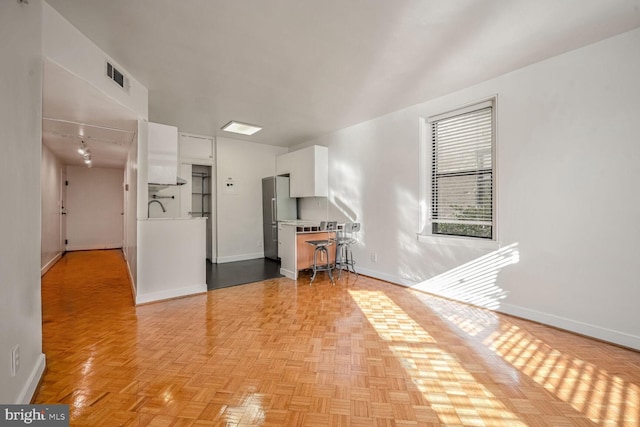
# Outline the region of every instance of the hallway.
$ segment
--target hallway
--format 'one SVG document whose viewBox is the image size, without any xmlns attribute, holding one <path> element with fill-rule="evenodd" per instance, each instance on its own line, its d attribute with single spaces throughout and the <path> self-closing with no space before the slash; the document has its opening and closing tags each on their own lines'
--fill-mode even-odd
<svg viewBox="0 0 640 427">
<path fill-rule="evenodd" d="M 310 287 L 306 276 L 296 282 L 284 277 L 211 291 L 201 295 L 134 307 L 126 269 L 120 250 L 69 252 L 42 278 L 44 350 L 48 366 L 34 403 L 69 403 L 72 426 L 180 426 L 203 425 L 228 426 L 334 426 L 543 425 L 640 425 L 640 354 L 544 326 L 436 298 L 364 276 L 345 275 L 332 287 L 322 274 Z"/>
</svg>

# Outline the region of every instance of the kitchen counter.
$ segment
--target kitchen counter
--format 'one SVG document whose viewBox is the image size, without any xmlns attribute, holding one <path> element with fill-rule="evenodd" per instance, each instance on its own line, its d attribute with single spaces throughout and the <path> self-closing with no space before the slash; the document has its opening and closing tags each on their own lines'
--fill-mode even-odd
<svg viewBox="0 0 640 427">
<path fill-rule="evenodd" d="M 335 238 L 336 230 L 320 230 L 319 222 L 307 221 L 283 221 L 278 223 L 278 235 L 279 255 L 281 259 L 281 266 L 280 273 L 285 276 L 295 280 L 297 279 L 299 271 L 310 268 L 313 261 L 313 247 L 306 242 L 310 240 L 326 240 Z M 335 258 L 335 250 L 330 250 L 330 262 L 334 262 Z M 326 263 L 326 259 L 317 261 Z M 341 223 L 338 227 L 338 230 L 342 227 Z"/>
<path fill-rule="evenodd" d="M 292 220 L 289 221 L 281 221 L 280 224 L 287 226 L 296 226 L 296 233 L 305 233 L 326 232 L 331 230 L 321 230 L 318 221 Z M 343 227 L 343 224 L 338 224 L 337 228 L 340 229 Z"/>
<path fill-rule="evenodd" d="M 171 218 L 157 217 L 154 217 L 150 218 L 140 218 L 137 220 L 142 221 L 180 221 L 199 220 L 205 220 L 208 218 L 206 217 L 181 217 Z"/>
</svg>

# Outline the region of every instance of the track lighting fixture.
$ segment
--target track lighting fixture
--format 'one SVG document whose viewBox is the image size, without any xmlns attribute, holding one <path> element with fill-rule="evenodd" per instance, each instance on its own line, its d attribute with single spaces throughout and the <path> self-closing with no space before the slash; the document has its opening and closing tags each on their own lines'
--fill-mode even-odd
<svg viewBox="0 0 640 427">
<path fill-rule="evenodd" d="M 80 146 L 77 151 L 83 157 L 84 161 L 84 162 L 88 167 L 92 167 L 92 163 L 90 150 L 89 149 L 86 145 L 84 141 L 82 141 Z"/>
<path fill-rule="evenodd" d="M 87 152 L 88 154 L 88 149 L 85 144 L 82 140 L 80 148 L 79 146 L 78 151 L 77 149 L 78 153 L 84 156 Z"/>
</svg>

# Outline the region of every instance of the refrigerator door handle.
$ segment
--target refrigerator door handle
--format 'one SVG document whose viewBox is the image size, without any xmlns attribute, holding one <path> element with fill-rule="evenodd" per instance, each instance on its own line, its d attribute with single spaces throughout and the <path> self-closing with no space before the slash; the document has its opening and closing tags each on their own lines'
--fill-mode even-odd
<svg viewBox="0 0 640 427">
<path fill-rule="evenodd" d="M 272 222 L 276 222 L 276 198 L 272 198 L 271 201 L 272 208 L 271 210 Z"/>
<path fill-rule="evenodd" d="M 277 225 L 273 225 L 272 228 L 272 241 L 277 242 L 277 233 L 278 235 L 277 229 Z"/>
</svg>

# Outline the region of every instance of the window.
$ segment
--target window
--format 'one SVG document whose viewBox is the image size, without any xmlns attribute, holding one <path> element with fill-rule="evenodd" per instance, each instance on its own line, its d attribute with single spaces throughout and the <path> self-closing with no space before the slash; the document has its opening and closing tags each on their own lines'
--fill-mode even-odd
<svg viewBox="0 0 640 427">
<path fill-rule="evenodd" d="M 427 124 L 428 137 L 431 147 L 431 186 L 430 199 L 431 215 L 430 219 L 432 235 L 448 235 L 490 239 L 494 238 L 494 103 L 493 100 L 428 119 Z"/>
</svg>

